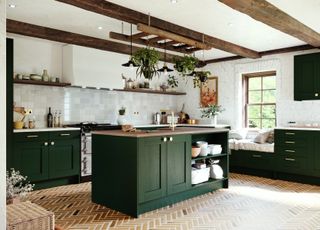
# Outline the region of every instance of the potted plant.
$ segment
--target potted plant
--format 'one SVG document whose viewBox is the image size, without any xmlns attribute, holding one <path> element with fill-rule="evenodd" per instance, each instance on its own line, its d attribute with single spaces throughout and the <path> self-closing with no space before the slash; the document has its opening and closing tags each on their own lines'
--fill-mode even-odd
<svg viewBox="0 0 320 230">
<path fill-rule="evenodd" d="M 191 56 L 187 55 L 184 55 L 186 56 L 182 57 L 175 61 L 175 63 L 174 67 L 181 75 L 182 76 L 186 76 L 193 73 L 195 69 L 196 68 L 199 61 L 196 57 Z"/>
<path fill-rule="evenodd" d="M 174 76 L 169 75 L 167 81 L 168 87 L 172 89 L 177 88 L 178 86 L 178 79 Z"/>
<path fill-rule="evenodd" d="M 210 71 L 195 71 L 194 73 L 193 80 L 194 88 L 199 87 L 200 87 L 201 83 L 205 83 L 206 82 L 208 78 L 211 73 Z"/>
<path fill-rule="evenodd" d="M 21 175 L 19 171 L 15 171 L 12 167 L 10 170 L 6 172 L 6 194 L 7 204 L 11 204 L 15 203 L 20 202 L 20 198 L 24 197 L 28 194 L 27 193 L 32 191 L 34 186 L 34 184 L 30 184 L 30 183 L 31 182 L 27 181 L 27 177 Z"/>
<path fill-rule="evenodd" d="M 217 115 L 219 115 L 222 111 L 226 110 L 220 105 L 215 105 L 216 104 L 212 105 L 208 105 L 208 106 L 201 109 L 201 114 L 202 112 L 201 118 L 207 118 L 211 119 L 211 124 L 216 125 L 217 123 Z"/>
<path fill-rule="evenodd" d="M 159 52 L 152 48 L 145 47 L 147 48 L 142 48 L 138 50 L 133 54 L 132 59 L 135 64 L 139 65 L 136 72 L 138 76 L 145 76 L 143 77 L 151 81 L 154 76 L 159 75 L 159 72 L 157 71 L 158 67 L 157 65 L 160 58 L 160 56 Z"/>
</svg>

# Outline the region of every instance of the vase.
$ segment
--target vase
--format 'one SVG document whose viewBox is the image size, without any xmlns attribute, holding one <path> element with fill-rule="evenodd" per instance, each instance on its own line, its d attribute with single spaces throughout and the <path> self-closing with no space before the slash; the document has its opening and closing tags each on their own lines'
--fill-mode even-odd
<svg viewBox="0 0 320 230">
<path fill-rule="evenodd" d="M 117 121 L 118 125 L 122 125 L 126 124 L 127 120 L 126 122 L 126 116 L 124 115 L 119 115 Z"/>
<path fill-rule="evenodd" d="M 214 115 L 211 119 L 211 125 L 217 125 L 217 115 Z"/>
<path fill-rule="evenodd" d="M 49 81 L 49 77 L 48 73 L 46 69 L 43 70 L 42 79 L 43 81 L 48 82 Z"/>
</svg>

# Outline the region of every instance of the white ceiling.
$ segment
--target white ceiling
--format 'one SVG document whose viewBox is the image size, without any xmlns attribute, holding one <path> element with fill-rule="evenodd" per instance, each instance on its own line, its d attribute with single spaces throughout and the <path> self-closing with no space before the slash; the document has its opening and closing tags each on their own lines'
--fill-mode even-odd
<svg viewBox="0 0 320 230">
<path fill-rule="evenodd" d="M 274 29 L 228 7 L 216 0 L 180 0 L 175 4 L 170 3 L 170 0 L 108 0 L 112 2 L 145 13 L 194 30 L 243 46 L 258 51 L 262 51 L 295 46 L 304 44 L 306 43 Z M 51 0 L 7 0 L 7 4 L 11 3 L 16 4 L 16 8 L 11 8 L 7 7 L 7 18 L 49 27 L 106 39 L 109 31 L 121 32 L 121 22 L 117 20 L 81 9 L 76 7 Z M 318 32 L 320 32 L 320 0 L 269 0 L 268 1 L 302 22 Z M 204 52 L 205 59 L 233 56 L 233 54 L 214 49 Z M 129 25 L 124 22 L 125 33 L 129 33 Z M 202 58 L 201 52 L 197 52 L 197 57 Z M 103 26 L 102 30 L 97 29 L 98 26 Z"/>
</svg>

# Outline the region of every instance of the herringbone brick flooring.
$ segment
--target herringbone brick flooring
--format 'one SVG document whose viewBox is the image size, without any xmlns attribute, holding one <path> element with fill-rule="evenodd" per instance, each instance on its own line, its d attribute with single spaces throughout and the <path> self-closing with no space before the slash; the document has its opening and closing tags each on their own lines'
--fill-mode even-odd
<svg viewBox="0 0 320 230">
<path fill-rule="evenodd" d="M 249 230 L 320 230 L 320 186 L 315 186 L 237 174 L 231 174 L 230 189 L 223 189 L 187 200 L 179 203 L 146 213 L 137 218 L 132 218 L 126 215 L 91 202 L 91 183 L 86 183 L 59 187 L 43 190 L 33 191 L 29 198 L 32 201 L 55 213 L 56 223 L 64 229 L 77 230 L 107 230 L 186 230 L 190 229 L 197 230 L 232 230 L 236 229 Z"/>
</svg>

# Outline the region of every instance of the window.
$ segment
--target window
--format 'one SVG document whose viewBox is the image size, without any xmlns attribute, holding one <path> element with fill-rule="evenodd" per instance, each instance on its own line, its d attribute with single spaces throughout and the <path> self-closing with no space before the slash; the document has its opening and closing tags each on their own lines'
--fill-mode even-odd
<svg viewBox="0 0 320 230">
<path fill-rule="evenodd" d="M 244 121 L 245 127 L 254 128 L 272 128 L 276 126 L 276 71 L 267 71 L 269 72 L 252 73 L 243 75 L 244 97 Z"/>
</svg>

